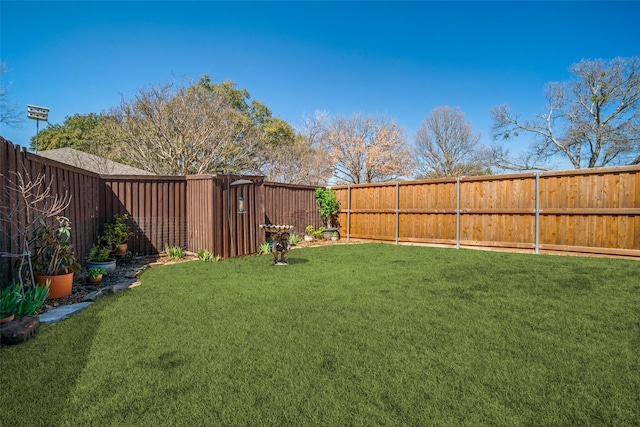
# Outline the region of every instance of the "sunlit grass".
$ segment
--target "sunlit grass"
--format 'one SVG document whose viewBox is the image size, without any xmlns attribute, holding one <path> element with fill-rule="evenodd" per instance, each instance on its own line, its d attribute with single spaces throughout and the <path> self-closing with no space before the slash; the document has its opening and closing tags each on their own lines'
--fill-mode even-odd
<svg viewBox="0 0 640 427">
<path fill-rule="evenodd" d="M 216 263 L 190 262 L 146 270 L 141 287 L 99 301 L 84 312 L 60 324 L 42 327 L 37 340 L 1 351 L 3 392 L 1 425 L 297 425 L 640 425 L 640 261 L 565 257 L 370 244 L 328 246 L 291 251 L 289 267 L 271 266 L 269 256 L 240 258 Z"/>
</svg>

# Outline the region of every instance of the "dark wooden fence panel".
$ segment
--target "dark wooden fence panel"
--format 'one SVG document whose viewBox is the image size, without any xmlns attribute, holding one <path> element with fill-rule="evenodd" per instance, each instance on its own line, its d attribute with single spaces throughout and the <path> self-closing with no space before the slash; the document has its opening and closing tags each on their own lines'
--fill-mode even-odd
<svg viewBox="0 0 640 427">
<path fill-rule="evenodd" d="M 99 232 L 98 220 L 102 207 L 100 195 L 102 184 L 100 175 L 40 157 L 25 150 L 0 137 L 0 185 L 2 196 L 0 196 L 1 208 L 4 212 L 18 206 L 23 206 L 16 192 L 8 191 L 9 180 L 15 181 L 16 177 L 15 173 L 21 173 L 25 179 L 29 178 L 35 181 L 40 174 L 45 177 L 44 186 L 51 184 L 51 194 L 55 196 L 68 194 L 72 202 L 62 214 L 69 218 L 72 227 L 71 242 L 77 255 L 82 263 L 94 239 Z M 24 248 L 17 247 L 11 236 L 15 236 L 15 229 L 4 221 L 0 221 L 0 226 L 3 230 L 0 234 L 0 253 L 6 254 L 19 254 L 24 252 Z M 10 265 L 15 258 L 3 256 L 1 262 L 0 279 L 6 279 L 9 275 Z M 22 228 L 29 222 L 25 215 L 24 210 L 20 210 L 24 213 L 13 219 L 13 225 Z"/>
<path fill-rule="evenodd" d="M 223 221 L 231 225 L 224 231 L 229 233 L 224 242 L 230 241 L 230 245 L 227 249 L 226 256 L 246 255 L 258 252 L 258 245 L 263 241 L 258 237 L 261 235 L 259 227 L 262 222 L 262 195 L 263 177 L 249 177 L 231 176 L 230 178 L 218 176 L 223 200 L 227 199 L 227 209 L 222 212 Z M 242 197 L 244 206 L 244 213 L 240 213 L 240 197 Z M 239 181 L 250 180 L 251 184 L 235 184 Z"/>
<path fill-rule="evenodd" d="M 101 227 L 107 222 L 111 222 L 115 214 L 129 214 L 129 222 L 134 234 L 129 241 L 129 251 L 140 254 L 151 254 L 163 251 L 166 243 L 171 246 L 187 247 L 187 228 L 186 201 L 187 181 L 185 177 L 146 176 L 102 176 L 106 192 L 106 205 L 100 220 Z"/>
<path fill-rule="evenodd" d="M 199 250 L 208 248 L 209 251 L 214 252 L 215 240 L 215 223 L 214 219 L 215 205 L 214 201 L 215 197 L 215 184 L 213 176 L 209 175 L 198 175 L 196 176 L 187 176 L 187 210 L 188 236 L 188 249 L 194 252 Z M 222 255 L 219 253 L 214 253 L 214 255 Z"/>
<path fill-rule="evenodd" d="M 199 175 L 187 177 L 186 205 L 187 209 L 186 215 L 188 219 L 188 249 L 194 252 L 203 249 L 207 249 L 215 255 L 226 257 L 256 253 L 259 242 L 259 227 L 262 210 L 262 177 L 251 177 Z M 243 200 L 244 211 L 240 214 L 240 196 Z M 242 179 L 251 183 L 237 183 Z"/>
<path fill-rule="evenodd" d="M 576 252 L 640 257 L 640 166 L 627 167 L 463 178 L 345 186 L 336 187 L 341 206 L 341 233 L 352 238 L 412 242 L 452 244 L 466 246 L 501 247 L 533 250 L 537 252 Z"/>
<path fill-rule="evenodd" d="M 311 186 L 281 184 L 277 183 L 265 182 L 263 187 L 264 189 L 264 207 L 263 218 L 261 224 L 292 225 L 294 226 L 293 232 L 299 235 L 303 235 L 306 225 L 313 225 L 316 229 L 324 225 L 315 202 L 315 187 Z M 262 241 L 266 238 L 263 232 Z"/>
</svg>

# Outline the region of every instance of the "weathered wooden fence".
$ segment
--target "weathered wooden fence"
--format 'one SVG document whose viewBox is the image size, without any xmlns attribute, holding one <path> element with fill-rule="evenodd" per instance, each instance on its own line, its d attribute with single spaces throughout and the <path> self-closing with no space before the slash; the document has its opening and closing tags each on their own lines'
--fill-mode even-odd
<svg viewBox="0 0 640 427">
<path fill-rule="evenodd" d="M 9 254 L 23 254 L 26 248 L 18 247 L 15 237 L 16 227 L 24 228 L 27 220 L 20 194 L 15 187 L 19 184 L 18 173 L 27 181 L 34 180 L 39 176 L 44 176 L 43 187 L 50 185 L 51 195 L 68 195 L 72 202 L 62 214 L 72 221 L 72 242 L 78 254 L 86 254 L 100 230 L 103 205 L 102 180 L 98 174 L 93 173 L 34 155 L 23 150 L 0 137 L 0 209 L 4 215 L 9 215 L 13 221 L 10 225 L 5 221 L 0 221 L 0 253 Z M 11 260 L 7 257 L 1 257 L 0 262 L 4 272 Z M 6 274 L 0 274 L 0 278 L 6 278 Z"/>
<path fill-rule="evenodd" d="M 262 177 L 252 177 L 199 175 L 187 177 L 187 198 L 188 246 L 190 250 L 207 249 L 215 254 L 227 257 L 255 253 L 262 240 L 259 225 L 263 223 L 262 204 Z"/>
<path fill-rule="evenodd" d="M 537 252 L 573 252 L 640 257 L 640 166 L 627 167 L 433 180 L 342 186 L 335 187 L 341 204 L 339 217 L 342 235 L 350 238 L 439 244 L 461 246 L 475 246 L 526 249 Z"/>
<path fill-rule="evenodd" d="M 161 252 L 165 244 L 188 248 L 187 231 L 186 199 L 187 183 L 186 177 L 160 176 L 147 175 L 141 176 L 119 176 L 102 176 L 104 189 L 100 192 L 104 197 L 102 205 L 100 221 L 101 225 L 112 220 L 115 214 L 128 214 L 130 225 L 134 234 L 129 240 L 129 244 L 132 251 L 143 254 L 151 254 Z"/>
<path fill-rule="evenodd" d="M 324 224 L 319 214 L 315 199 L 315 187 L 311 186 L 264 182 L 264 191 L 265 220 L 269 223 L 274 224 L 285 224 L 294 226 L 293 232 L 300 235 L 304 235 L 304 230 L 307 225 L 313 225 L 316 229 Z"/>
<path fill-rule="evenodd" d="M 47 183 L 51 181 L 53 195 L 68 193 L 71 197 L 71 205 L 62 213 L 70 219 L 72 226 L 72 242 L 82 262 L 92 244 L 97 243 L 104 224 L 112 220 L 115 214 L 127 214 L 134 234 L 129 240 L 129 249 L 138 254 L 154 254 L 163 250 L 165 244 L 181 247 L 193 251 L 206 249 L 217 255 L 225 257 L 255 253 L 267 236 L 258 226 L 265 223 L 294 225 L 296 233 L 302 234 L 305 226 L 311 224 L 318 227 L 322 222 L 315 204 L 314 187 L 263 182 L 263 177 L 203 175 L 185 177 L 100 175 L 35 155 L 0 137 L 0 188 L 4 189 L 0 195 L 0 208 L 6 210 L 20 204 L 17 192 L 8 190 L 8 180 L 15 180 L 16 173 L 27 174 L 34 179 L 40 174 L 44 175 Z M 0 220 L 0 254 L 15 254 L 24 252 L 12 242 L 10 224 Z M 10 261 L 7 257 L 2 257 L 0 262 L 5 273 Z M 18 226 L 26 221 L 18 214 L 15 219 Z M 244 213 L 239 213 L 241 196 Z"/>
</svg>

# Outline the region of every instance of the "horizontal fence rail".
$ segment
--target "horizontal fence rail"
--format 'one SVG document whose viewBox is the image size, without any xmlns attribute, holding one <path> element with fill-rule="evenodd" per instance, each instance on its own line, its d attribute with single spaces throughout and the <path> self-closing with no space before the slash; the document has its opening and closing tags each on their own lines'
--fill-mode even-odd
<svg viewBox="0 0 640 427">
<path fill-rule="evenodd" d="M 342 208 L 339 214 L 342 232 L 349 238 L 401 242 L 522 249 L 537 252 L 565 252 L 640 257 L 640 166 L 536 173 L 340 186 L 335 187 Z"/>
</svg>

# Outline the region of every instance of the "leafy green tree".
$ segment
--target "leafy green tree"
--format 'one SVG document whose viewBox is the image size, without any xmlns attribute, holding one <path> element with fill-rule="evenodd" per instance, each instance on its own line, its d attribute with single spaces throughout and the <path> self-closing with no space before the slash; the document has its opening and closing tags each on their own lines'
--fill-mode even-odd
<svg viewBox="0 0 640 427">
<path fill-rule="evenodd" d="M 273 116 L 272 112 L 267 106 L 251 97 L 247 89 L 243 89 L 236 88 L 236 83 L 230 80 L 227 80 L 219 84 L 213 83 L 208 75 L 203 75 L 191 90 L 198 90 L 203 89 L 213 95 L 214 99 L 218 100 L 220 104 L 233 109 L 240 113 L 242 120 L 249 122 L 242 124 L 246 127 L 253 129 L 261 138 L 263 143 L 270 148 L 274 148 L 282 144 L 289 145 L 293 143 L 295 138 L 295 133 L 292 127 L 285 121 Z"/>
<path fill-rule="evenodd" d="M 315 191 L 315 199 L 321 216 L 325 222 L 328 228 L 332 228 L 332 224 L 335 220 L 340 208 L 340 205 L 337 199 L 337 195 L 336 190 L 318 187 Z"/>
<path fill-rule="evenodd" d="M 268 179 L 276 181 L 287 180 L 287 175 L 295 182 L 303 176 L 295 171 L 300 165 L 299 159 L 309 151 L 297 141 L 295 131 L 286 121 L 273 116 L 272 112 L 267 106 L 251 97 L 248 91 L 243 88 L 237 88 L 235 82 L 228 80 L 218 84 L 211 81 L 209 75 L 202 75 L 199 80 L 190 90 L 202 90 L 211 94 L 220 104 L 232 109 L 239 113 L 236 127 L 242 130 L 240 138 L 247 136 L 258 139 L 251 141 L 252 151 L 250 155 L 251 162 L 245 165 L 246 171 L 265 175 Z"/>
<path fill-rule="evenodd" d="M 67 147 L 87 152 L 96 152 L 99 145 L 110 144 L 103 125 L 106 118 L 103 114 L 90 113 L 88 114 L 75 114 L 71 116 L 67 116 L 62 124 L 50 124 L 38 134 L 38 150 L 47 150 Z M 35 135 L 31 138 L 31 149 L 36 150 L 36 138 Z"/>
</svg>

